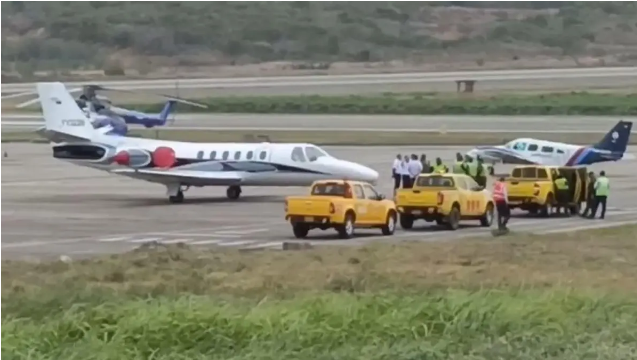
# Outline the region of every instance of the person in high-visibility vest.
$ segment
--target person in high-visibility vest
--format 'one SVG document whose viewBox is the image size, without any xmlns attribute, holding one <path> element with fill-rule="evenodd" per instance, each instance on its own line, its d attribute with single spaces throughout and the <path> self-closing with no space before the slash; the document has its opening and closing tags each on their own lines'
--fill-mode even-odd
<svg viewBox="0 0 637 360">
<path fill-rule="evenodd" d="M 476 177 L 474 179 L 478 185 L 482 187 L 486 187 L 487 183 L 486 170 L 483 164 L 483 160 L 481 157 L 477 157 L 476 173 Z"/>
<path fill-rule="evenodd" d="M 557 205 L 556 212 L 559 213 L 561 208 L 567 209 L 569 190 L 569 185 L 567 180 L 561 173 L 557 173 L 557 178 L 554 179 L 554 183 L 556 190 L 556 195 Z"/>
<path fill-rule="evenodd" d="M 500 177 L 494 184 L 492 196 L 496 205 L 497 213 L 497 217 L 498 229 L 502 231 L 508 230 L 507 225 L 510 218 L 510 210 L 508 204 L 508 194 L 506 186 L 504 177 Z"/>
<path fill-rule="evenodd" d="M 595 204 L 590 218 L 594 219 L 598 208 L 601 203 L 602 207 L 600 219 L 604 219 L 606 210 L 607 197 L 608 197 L 610 189 L 610 185 L 609 180 L 606 176 L 605 171 L 601 171 L 595 182 L 594 186 L 595 192 Z"/>
<path fill-rule="evenodd" d="M 436 158 L 436 165 L 433 166 L 433 173 L 442 174 L 447 173 L 449 170 L 446 165 L 443 164 L 441 158 L 437 157 L 439 158 Z"/>
<path fill-rule="evenodd" d="M 456 155 L 456 161 L 453 166 L 453 173 L 459 174 L 463 174 L 464 172 L 463 166 L 464 162 L 464 159 L 461 153 L 458 152 Z"/>
<path fill-rule="evenodd" d="M 466 174 L 471 177 L 475 179 L 477 174 L 477 168 L 476 163 L 475 163 L 473 158 L 469 156 L 465 156 L 465 168 L 467 172 Z"/>
</svg>

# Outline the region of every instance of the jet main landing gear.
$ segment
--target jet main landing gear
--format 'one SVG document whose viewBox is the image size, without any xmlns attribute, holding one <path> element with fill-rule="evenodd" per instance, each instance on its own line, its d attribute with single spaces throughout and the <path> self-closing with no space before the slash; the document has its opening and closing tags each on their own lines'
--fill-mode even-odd
<svg viewBox="0 0 637 360">
<path fill-rule="evenodd" d="M 167 195 L 168 193 L 170 203 L 174 204 L 183 203 L 184 199 L 184 195 L 183 192 L 188 190 L 190 186 L 186 186 L 184 189 L 181 184 L 170 184 L 172 185 L 167 185 Z"/>
<path fill-rule="evenodd" d="M 226 192 L 227 197 L 230 199 L 234 200 L 239 198 L 242 191 L 240 186 L 236 185 L 232 185 L 234 186 L 229 186 Z"/>
</svg>

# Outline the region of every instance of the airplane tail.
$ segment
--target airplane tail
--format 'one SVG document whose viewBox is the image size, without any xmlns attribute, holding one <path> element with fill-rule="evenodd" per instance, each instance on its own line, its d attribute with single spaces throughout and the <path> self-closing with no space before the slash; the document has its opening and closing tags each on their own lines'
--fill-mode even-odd
<svg viewBox="0 0 637 360">
<path fill-rule="evenodd" d="M 37 91 L 43 114 L 45 121 L 45 127 L 39 133 L 52 141 L 82 141 L 91 140 L 97 133 L 92 124 L 62 83 L 58 82 L 52 82 L 48 83 L 37 83 Z"/>
<path fill-rule="evenodd" d="M 623 153 L 626 151 L 631 133 L 633 123 L 628 121 L 620 121 L 603 137 L 604 138 L 592 147 L 599 150 L 609 151 L 615 153 Z"/>
<path fill-rule="evenodd" d="M 174 108 L 175 105 L 177 101 L 175 100 L 170 100 L 168 101 L 167 101 L 164 107 L 159 115 L 160 122 L 159 125 L 161 126 L 165 125 L 170 114 Z"/>
</svg>

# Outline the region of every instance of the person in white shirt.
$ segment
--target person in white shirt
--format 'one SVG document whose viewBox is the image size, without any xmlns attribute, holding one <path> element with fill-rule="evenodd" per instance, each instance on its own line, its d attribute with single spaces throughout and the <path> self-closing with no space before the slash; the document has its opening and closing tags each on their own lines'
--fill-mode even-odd
<svg viewBox="0 0 637 360">
<path fill-rule="evenodd" d="M 421 173 L 422 169 L 422 165 L 418 159 L 417 155 L 413 154 L 415 155 L 412 155 L 411 159 L 408 164 L 408 172 L 409 176 L 410 188 L 413 187 L 415 181 L 417 177 Z"/>
<path fill-rule="evenodd" d="M 401 175 L 402 177 L 401 170 L 402 156 L 399 154 L 397 154 L 396 158 L 393 163 L 392 168 L 392 176 L 394 180 L 394 194 L 396 191 L 396 189 L 400 188 L 401 180 Z"/>
<path fill-rule="evenodd" d="M 410 163 L 409 158 L 406 154 L 401 163 L 400 169 L 400 173 L 402 180 L 402 187 L 405 188 L 411 188 L 412 186 L 410 181 L 409 164 Z"/>
</svg>

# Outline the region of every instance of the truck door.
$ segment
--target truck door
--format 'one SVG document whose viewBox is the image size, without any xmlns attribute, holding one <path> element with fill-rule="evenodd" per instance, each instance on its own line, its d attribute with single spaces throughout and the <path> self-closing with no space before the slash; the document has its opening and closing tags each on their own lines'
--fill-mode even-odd
<svg viewBox="0 0 637 360">
<path fill-rule="evenodd" d="M 589 180 L 587 168 L 583 167 L 581 167 L 577 169 L 578 178 L 579 184 L 580 182 L 579 197 L 575 200 L 578 202 L 583 202 L 587 201 L 588 197 L 588 188 Z"/>
</svg>

